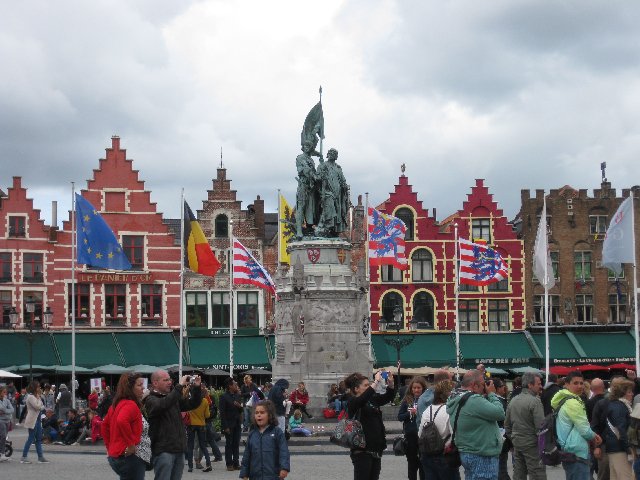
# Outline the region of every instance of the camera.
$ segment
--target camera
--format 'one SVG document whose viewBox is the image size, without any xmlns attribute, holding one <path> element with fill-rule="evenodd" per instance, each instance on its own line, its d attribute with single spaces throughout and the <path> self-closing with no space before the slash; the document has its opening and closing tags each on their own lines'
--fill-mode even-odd
<svg viewBox="0 0 640 480">
<path fill-rule="evenodd" d="M 388 379 L 389 373 L 386 371 L 382 371 L 381 373 L 381 377 L 386 381 Z"/>
</svg>

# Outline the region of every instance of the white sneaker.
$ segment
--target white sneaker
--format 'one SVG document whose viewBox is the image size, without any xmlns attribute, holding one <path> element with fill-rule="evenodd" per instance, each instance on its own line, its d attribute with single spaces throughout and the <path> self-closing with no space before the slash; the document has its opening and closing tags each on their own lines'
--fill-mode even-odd
<svg viewBox="0 0 640 480">
<path fill-rule="evenodd" d="M 22 459 L 21 457 L 20 463 L 23 464 L 31 464 L 32 462 L 28 460 L 29 459 L 23 457 Z"/>
</svg>

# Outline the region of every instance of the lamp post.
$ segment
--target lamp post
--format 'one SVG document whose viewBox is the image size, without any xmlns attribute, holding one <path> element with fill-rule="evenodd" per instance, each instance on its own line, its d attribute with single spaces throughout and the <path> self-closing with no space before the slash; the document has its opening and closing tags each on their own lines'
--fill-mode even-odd
<svg viewBox="0 0 640 480">
<path fill-rule="evenodd" d="M 35 302 L 26 302 L 26 312 L 31 313 L 31 317 L 30 321 L 24 320 L 24 324 L 29 330 L 27 337 L 29 345 L 29 377 L 30 383 L 33 379 L 33 344 L 35 340 L 36 332 L 41 329 L 36 327 L 34 323 Z M 46 309 L 43 313 L 41 325 L 43 329 L 48 329 L 48 328 L 52 321 L 53 313 L 48 305 Z M 14 331 L 18 323 L 18 314 L 15 307 L 12 307 L 9 316 L 11 325 Z"/>
<path fill-rule="evenodd" d="M 394 323 L 394 327 L 396 331 L 396 338 L 384 338 L 385 344 L 395 347 L 397 355 L 398 384 L 400 383 L 401 377 L 400 378 L 401 370 L 401 350 L 413 342 L 414 338 L 413 336 L 402 338 L 401 339 L 399 333 L 403 325 L 403 308 L 396 304 L 393 311 Z M 412 320 L 409 324 L 411 330 L 415 331 L 416 322 Z"/>
</svg>

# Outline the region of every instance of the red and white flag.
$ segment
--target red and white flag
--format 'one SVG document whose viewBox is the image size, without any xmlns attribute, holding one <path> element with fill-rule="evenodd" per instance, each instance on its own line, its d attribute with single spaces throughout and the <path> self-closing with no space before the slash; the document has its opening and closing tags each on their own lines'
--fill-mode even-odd
<svg viewBox="0 0 640 480">
<path fill-rule="evenodd" d="M 380 212 L 374 208 L 368 207 L 368 224 L 369 240 L 368 244 L 369 258 L 370 265 L 392 265 L 400 270 L 404 270 L 408 269 L 408 263 L 405 254 L 405 240 L 406 226 L 400 219 Z"/>
<path fill-rule="evenodd" d="M 266 270 L 235 237 L 233 240 L 233 282 L 235 285 L 240 284 L 244 284 L 256 286 L 271 291 L 275 296 L 276 290 L 275 284 L 271 277 Z"/>
<path fill-rule="evenodd" d="M 467 240 L 459 238 L 460 260 L 460 266 L 459 283 L 479 286 L 483 286 L 501 281 L 508 278 L 508 266 L 499 253 L 485 245 L 473 243 Z"/>
</svg>

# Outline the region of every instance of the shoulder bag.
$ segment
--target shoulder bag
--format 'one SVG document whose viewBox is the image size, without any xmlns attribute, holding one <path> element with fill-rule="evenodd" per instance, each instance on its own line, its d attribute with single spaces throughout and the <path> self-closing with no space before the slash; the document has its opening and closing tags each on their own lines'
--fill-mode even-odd
<svg viewBox="0 0 640 480">
<path fill-rule="evenodd" d="M 360 411 L 359 409 L 354 419 L 344 418 L 339 421 L 330 437 L 330 441 L 335 444 L 342 447 L 352 449 L 364 449 L 366 446 L 365 436 L 361 422 L 357 419 L 360 415 Z"/>
</svg>

